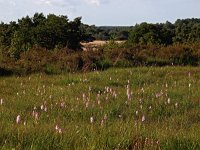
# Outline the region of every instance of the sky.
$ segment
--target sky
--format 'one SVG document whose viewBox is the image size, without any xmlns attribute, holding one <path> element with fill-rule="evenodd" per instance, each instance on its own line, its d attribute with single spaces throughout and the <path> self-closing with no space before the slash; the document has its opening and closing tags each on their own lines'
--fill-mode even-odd
<svg viewBox="0 0 200 150">
<path fill-rule="evenodd" d="M 86 24 L 100 26 L 106 25 L 109 26 L 131 26 L 137 23 L 145 22 L 152 23 L 163 23 L 167 21 L 173 22 L 178 19 L 193 18 L 200 18 L 200 0 L 0 0 L 0 21 L 7 23 L 11 21 L 16 21 L 21 18 L 28 15 L 31 17 L 33 16 L 35 12 L 43 13 L 45 15 L 51 14 L 62 15 L 66 15 L 71 20 L 77 17 L 82 17 L 82 22 Z"/>
</svg>

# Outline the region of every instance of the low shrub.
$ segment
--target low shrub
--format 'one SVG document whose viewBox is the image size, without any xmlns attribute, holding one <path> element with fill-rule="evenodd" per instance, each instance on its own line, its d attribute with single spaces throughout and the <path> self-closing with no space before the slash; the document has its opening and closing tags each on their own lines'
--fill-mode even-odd
<svg viewBox="0 0 200 150">
<path fill-rule="evenodd" d="M 21 53 L 19 59 L 15 59 L 10 57 L 5 53 L 1 53 L 0 75 L 19 74 L 26 74 L 38 72 L 43 72 L 49 74 L 55 74 L 67 72 L 87 71 L 98 70 L 103 70 L 107 69 L 111 67 L 122 67 L 145 66 L 155 66 L 178 65 L 187 65 L 196 66 L 200 64 L 200 43 L 192 44 L 176 44 L 167 46 L 161 45 L 135 45 L 127 46 L 125 42 L 125 44 L 118 44 L 110 42 L 104 46 L 100 46 L 98 50 L 80 51 L 75 51 L 65 48 L 52 50 L 52 51 L 36 46 L 28 51 Z"/>
</svg>

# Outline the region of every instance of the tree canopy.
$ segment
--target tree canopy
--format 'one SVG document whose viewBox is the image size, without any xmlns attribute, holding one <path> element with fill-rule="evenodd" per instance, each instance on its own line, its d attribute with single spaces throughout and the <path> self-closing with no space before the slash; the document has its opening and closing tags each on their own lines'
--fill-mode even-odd
<svg viewBox="0 0 200 150">
<path fill-rule="evenodd" d="M 166 23 L 160 24 L 150 24 L 145 22 L 140 24 L 135 25 L 131 30 L 129 34 L 129 42 L 135 44 L 160 44 L 169 45 L 175 43 L 197 42 L 199 42 L 200 40 L 200 19 L 196 19 L 192 18 L 194 19 L 183 19 L 181 20 L 179 19 L 173 24 L 167 21 Z"/>
<path fill-rule="evenodd" d="M 82 29 L 81 27 L 82 23 L 81 22 L 81 18 L 76 18 L 72 21 L 69 21 L 68 17 L 66 16 L 57 16 L 53 14 L 49 14 L 46 18 L 42 13 L 35 13 L 33 17 L 26 16 L 18 20 L 18 22 L 11 22 L 8 24 L 1 23 L 0 26 L 0 45 L 9 49 L 9 53 L 15 57 L 19 57 L 20 52 L 25 51 L 26 51 L 35 45 L 51 50 L 57 47 L 61 48 L 66 47 L 76 50 L 76 49 L 80 49 L 80 42 L 85 40 L 86 34 L 83 27 Z"/>
</svg>

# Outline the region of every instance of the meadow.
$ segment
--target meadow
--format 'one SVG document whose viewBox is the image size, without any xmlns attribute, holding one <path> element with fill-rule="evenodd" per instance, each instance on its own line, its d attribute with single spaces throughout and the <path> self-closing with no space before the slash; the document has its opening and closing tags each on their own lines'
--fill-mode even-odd
<svg viewBox="0 0 200 150">
<path fill-rule="evenodd" d="M 33 74 L 26 76 L 20 76 L 0 77 L 0 147 L 2 150 L 11 149 L 30 149 L 35 150 L 54 149 L 58 150 L 62 149 L 77 150 L 110 150 L 140 149 L 189 150 L 196 150 L 200 149 L 200 67 L 136 67 L 132 68 L 112 68 L 105 71 L 96 71 L 84 73 L 68 73 L 60 75 Z"/>
</svg>

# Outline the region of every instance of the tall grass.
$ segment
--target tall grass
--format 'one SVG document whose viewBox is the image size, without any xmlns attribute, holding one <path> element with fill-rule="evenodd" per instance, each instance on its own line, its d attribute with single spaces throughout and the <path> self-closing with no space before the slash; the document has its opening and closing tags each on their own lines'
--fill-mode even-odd
<svg viewBox="0 0 200 150">
<path fill-rule="evenodd" d="M 199 133 L 200 129 L 200 75 L 200 68 L 188 67 L 162 67 L 158 68 L 148 67 L 141 68 L 111 69 L 101 72 L 80 73 L 57 75 L 33 74 L 29 76 L 24 76 L 0 77 L 0 84 L 0 145 L 1 149 L 71 149 L 145 149 L 190 149 L 195 150 L 200 149 L 200 137 Z M 16 120 L 18 114 L 21 118 L 17 124 Z"/>
</svg>

